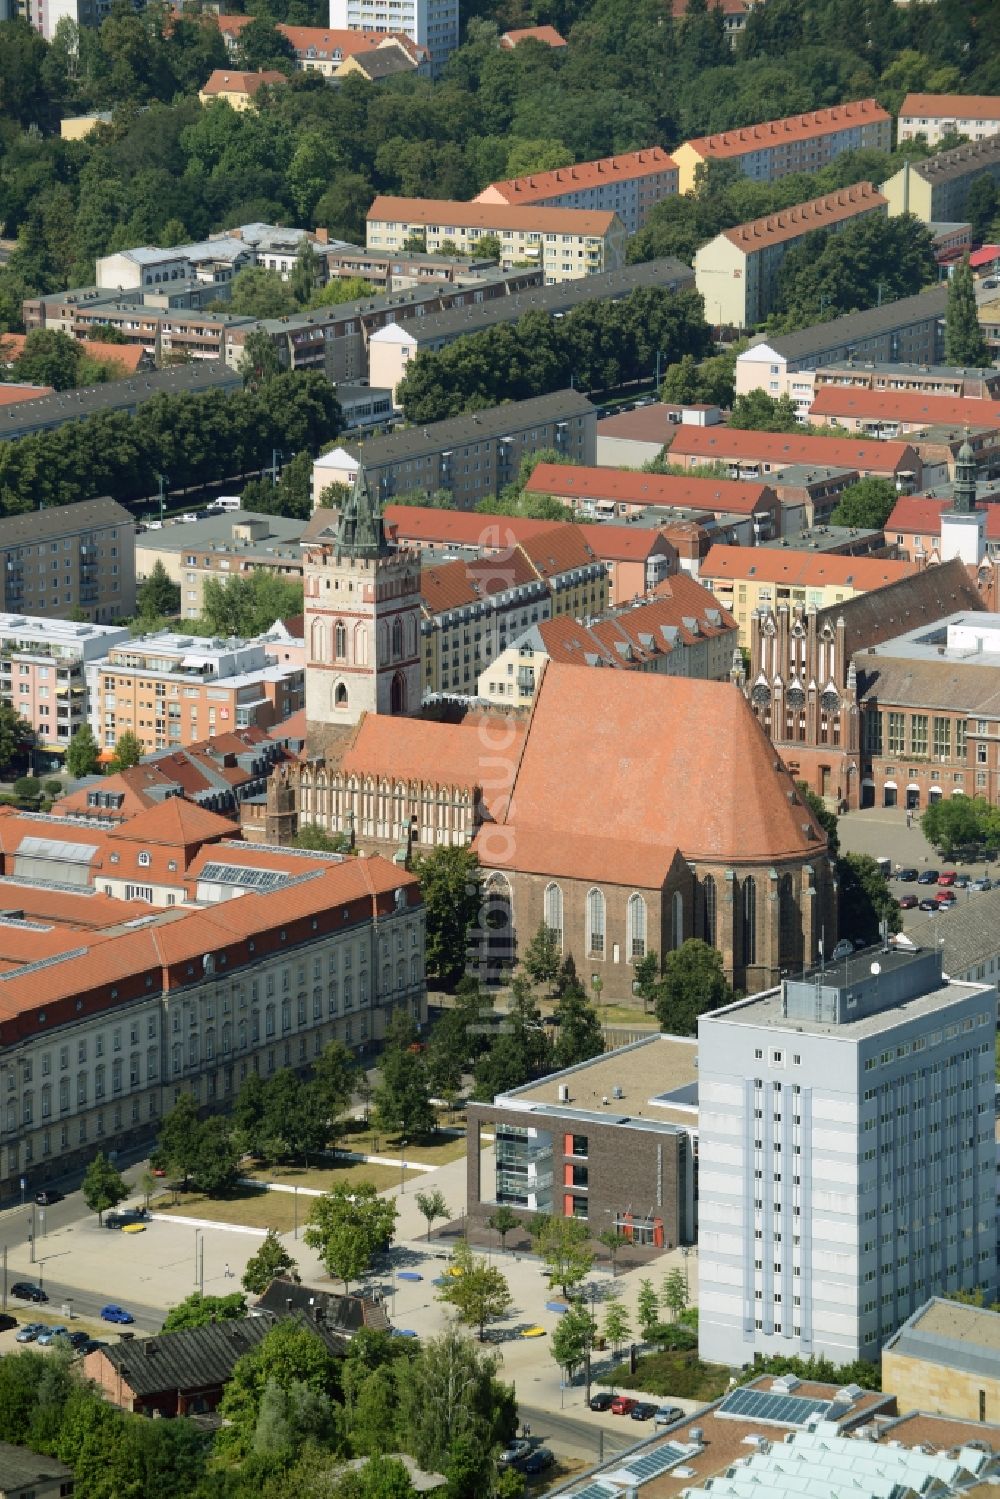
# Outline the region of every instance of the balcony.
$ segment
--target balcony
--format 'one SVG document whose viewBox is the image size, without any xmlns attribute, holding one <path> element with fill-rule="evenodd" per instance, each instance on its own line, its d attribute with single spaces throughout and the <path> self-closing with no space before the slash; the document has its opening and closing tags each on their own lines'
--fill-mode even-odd
<svg viewBox="0 0 1000 1499">
<path fill-rule="evenodd" d="M 536 1196 L 551 1189 L 553 1182 L 552 1172 L 531 1176 L 525 1176 L 515 1173 L 509 1173 L 498 1170 L 496 1174 L 496 1190 L 498 1197 L 502 1194 L 511 1194 L 517 1196 Z"/>
</svg>

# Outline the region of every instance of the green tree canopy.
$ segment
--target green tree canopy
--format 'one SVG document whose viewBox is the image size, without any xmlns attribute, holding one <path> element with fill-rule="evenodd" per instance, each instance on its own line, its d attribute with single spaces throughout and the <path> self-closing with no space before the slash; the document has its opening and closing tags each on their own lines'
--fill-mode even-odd
<svg viewBox="0 0 1000 1499">
<path fill-rule="evenodd" d="M 81 343 L 70 335 L 54 329 L 38 328 L 28 333 L 23 350 L 13 363 L 13 372 L 16 379 L 41 385 L 48 385 L 59 391 L 71 389 L 78 383 L 78 374 L 84 351 Z"/>
<path fill-rule="evenodd" d="M 6 769 L 20 749 L 31 742 L 32 731 L 28 723 L 20 717 L 12 705 L 6 702 L 0 702 L 0 768 Z"/>
<path fill-rule="evenodd" d="M 399 1010 L 392 1018 L 380 1067 L 380 1080 L 375 1090 L 374 1099 L 377 1126 L 389 1133 L 412 1138 L 433 1133 L 436 1126 L 436 1115 L 431 1103 L 426 1064 L 421 1055 L 410 1049 L 416 1042 L 416 1025 L 405 1011 Z"/>
<path fill-rule="evenodd" d="M 252 1447 L 265 1389 L 269 1383 L 275 1384 L 288 1395 L 303 1389 L 326 1399 L 327 1404 L 337 1388 L 337 1365 L 320 1338 L 292 1321 L 282 1321 L 253 1349 L 236 1361 L 220 1405 L 220 1411 L 229 1423 L 220 1436 L 219 1445 L 235 1455 L 246 1455 Z"/>
<path fill-rule="evenodd" d="M 581 983 L 575 979 L 564 988 L 555 1008 L 554 1018 L 557 1023 L 556 1037 L 553 1052 L 553 1061 L 558 1068 L 572 1067 L 604 1052 L 604 1035 L 595 1007 L 589 1000 Z"/>
<path fill-rule="evenodd" d="M 177 615 L 180 610 L 180 586 L 170 578 L 162 561 L 158 558 L 150 574 L 139 586 L 137 593 L 137 607 L 139 616 L 150 619 L 157 619 Z"/>
<path fill-rule="evenodd" d="M 211 578 L 206 579 L 203 592 L 202 619 L 209 634 L 226 637 L 235 636 L 247 639 L 266 632 L 276 621 L 302 613 L 303 593 L 302 584 L 290 582 L 262 568 L 232 576 L 224 582 Z"/>
<path fill-rule="evenodd" d="M 440 845 L 426 853 L 418 853 L 411 866 L 420 883 L 426 919 L 426 957 L 428 978 L 447 986 L 454 985 L 464 972 L 468 955 L 469 935 L 481 907 L 481 876 L 477 854 L 472 849 L 455 845 Z"/>
<path fill-rule="evenodd" d="M 898 499 L 897 491 L 891 480 L 870 476 L 861 479 L 843 491 L 831 516 L 832 524 L 867 529 L 882 530 Z"/>
<path fill-rule="evenodd" d="M 945 858 L 952 859 L 963 851 L 978 852 L 987 846 L 992 847 L 1000 843 L 1000 812 L 983 798 L 955 797 L 933 801 L 922 815 L 921 824 L 925 837 Z"/>
<path fill-rule="evenodd" d="M 787 253 L 778 274 L 778 288 L 774 322 L 784 330 L 806 326 L 824 318 L 864 309 L 916 293 L 938 278 L 930 231 L 911 214 L 886 217 L 872 213 L 853 220 L 838 230 L 822 229 L 806 236 Z"/>
<path fill-rule="evenodd" d="M 487 1324 L 503 1317 L 509 1309 L 513 1300 L 507 1280 L 501 1271 L 486 1260 L 472 1254 L 465 1245 L 461 1245 L 454 1256 L 453 1265 L 458 1274 L 445 1277 L 446 1283 L 439 1291 L 437 1299 L 453 1307 L 461 1324 L 477 1330 L 479 1341 L 483 1341 Z"/>
<path fill-rule="evenodd" d="M 952 365 L 966 367 L 986 366 L 989 362 L 989 353 L 978 317 L 975 289 L 968 254 L 954 270 L 949 281 L 945 321 L 945 360 Z"/>
<path fill-rule="evenodd" d="M 773 397 L 761 389 L 756 389 L 747 393 L 737 395 L 733 402 L 729 425 L 738 429 L 793 433 L 803 430 L 798 420 L 795 405 L 790 396 Z"/>
<path fill-rule="evenodd" d="M 109 770 L 113 774 L 132 767 L 138 764 L 146 752 L 142 743 L 134 732 L 130 730 L 124 730 L 117 740 L 114 755 L 109 765 Z"/>
<path fill-rule="evenodd" d="M 67 746 L 65 761 L 67 773 L 74 778 L 82 778 L 96 773 L 99 763 L 99 752 L 96 740 L 88 722 L 76 730 Z"/>
<path fill-rule="evenodd" d="M 842 933 L 852 939 L 872 943 L 878 940 L 880 923 L 885 920 L 889 934 L 901 931 L 902 919 L 899 904 L 891 893 L 885 876 L 871 856 L 847 852 L 838 858 L 836 866 L 839 889 L 839 926 Z"/>
<path fill-rule="evenodd" d="M 592 1350 L 597 1330 L 596 1322 L 590 1311 L 582 1304 L 575 1304 L 560 1317 L 550 1342 L 550 1353 L 571 1380 L 575 1372 L 585 1361 L 587 1354 Z"/>
<path fill-rule="evenodd" d="M 99 1152 L 91 1161 L 85 1173 L 82 1186 L 83 1197 L 89 1209 L 97 1214 L 101 1224 L 103 1212 L 116 1206 L 128 1196 L 128 1188 L 119 1171 L 103 1152 Z"/>
<path fill-rule="evenodd" d="M 733 992 L 725 976 L 721 952 L 699 939 L 688 939 L 667 955 L 662 978 L 657 986 L 656 1013 L 663 1030 L 676 1035 L 696 1035 L 698 1015 L 731 1003 Z"/>
<path fill-rule="evenodd" d="M 375 1254 L 387 1247 L 393 1236 L 397 1214 L 395 1201 L 380 1198 L 372 1183 L 362 1182 L 352 1186 L 338 1185 L 313 1202 L 304 1235 L 305 1243 L 319 1252 L 329 1274 L 343 1281 L 346 1294 L 351 1281 L 359 1279 L 369 1267 Z"/>
<path fill-rule="evenodd" d="M 194 1292 L 183 1301 L 170 1309 L 164 1321 L 162 1330 L 166 1332 L 202 1326 L 224 1321 L 241 1319 L 247 1315 L 246 1301 L 243 1295 L 236 1293 L 225 1296 L 204 1295 L 200 1292 Z"/>
<path fill-rule="evenodd" d="M 586 1222 L 574 1218 L 548 1217 L 537 1221 L 532 1231 L 534 1246 L 542 1261 L 551 1287 L 559 1286 L 564 1295 L 568 1295 L 585 1279 L 593 1264 L 594 1256 L 589 1247 L 589 1232 Z"/>
<path fill-rule="evenodd" d="M 279 1277 L 297 1279 L 297 1264 L 281 1242 L 274 1230 L 268 1230 L 259 1249 L 247 1262 L 241 1282 L 246 1291 L 257 1296 L 263 1295 L 271 1281 Z"/>
</svg>

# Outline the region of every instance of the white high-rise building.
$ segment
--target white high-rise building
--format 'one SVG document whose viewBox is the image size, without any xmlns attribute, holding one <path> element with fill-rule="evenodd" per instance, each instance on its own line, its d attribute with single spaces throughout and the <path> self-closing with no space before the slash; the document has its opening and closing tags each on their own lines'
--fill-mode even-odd
<svg viewBox="0 0 1000 1499">
<path fill-rule="evenodd" d="M 433 73 L 437 73 L 459 43 L 459 0 L 395 0 L 391 7 L 387 0 L 330 0 L 329 21 L 331 29 L 403 33 L 428 50 Z"/>
<path fill-rule="evenodd" d="M 865 950 L 699 1019 L 699 1345 L 702 1358 L 736 1366 L 752 1362 L 755 1355 L 826 1356 L 837 1363 L 876 1358 L 883 1343 L 930 1296 L 982 1287 L 988 1304 L 997 1292 L 997 1248 L 995 1106 L 996 988 L 943 976 L 940 951 L 894 948 Z"/>
</svg>

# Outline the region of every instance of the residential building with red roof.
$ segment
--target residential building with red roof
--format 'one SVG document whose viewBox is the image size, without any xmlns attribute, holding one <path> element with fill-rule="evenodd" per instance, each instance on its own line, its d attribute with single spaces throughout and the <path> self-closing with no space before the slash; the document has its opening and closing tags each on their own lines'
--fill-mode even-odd
<svg viewBox="0 0 1000 1499">
<path fill-rule="evenodd" d="M 844 358 L 818 368 L 814 374 L 814 389 L 817 394 L 829 386 L 870 390 L 885 393 L 916 393 L 931 396 L 1000 400 L 1000 370 L 994 366 L 971 368 L 911 362 L 906 363 Z"/>
<path fill-rule="evenodd" d="M 830 384 L 818 389 L 808 413 L 809 424 L 813 426 L 836 424 L 861 435 L 892 439 L 901 438 L 932 426 L 963 426 L 1000 429 L 1000 401 L 974 397 L 962 397 L 903 390 L 876 390 Z"/>
<path fill-rule="evenodd" d="M 669 448 L 669 461 L 690 469 L 706 463 L 720 462 L 726 464 L 733 478 L 757 478 L 778 472 L 792 464 L 808 464 L 853 469 L 862 477 L 876 476 L 893 479 L 901 487 L 914 488 L 921 483 L 922 465 L 914 446 L 902 441 L 878 441 L 833 437 L 810 433 L 778 434 L 720 426 L 706 429 L 684 426 L 679 429 Z"/>
<path fill-rule="evenodd" d="M 640 468 L 659 457 L 665 446 L 669 446 L 678 425 L 685 424 L 708 426 L 720 423 L 723 417 L 718 406 L 701 403 L 685 406 L 656 401 L 629 411 L 620 411 L 600 419 L 597 424 L 596 461 L 599 466 L 613 468 Z"/>
<path fill-rule="evenodd" d="M 857 594 L 886 586 L 919 571 L 918 563 L 873 557 L 790 552 L 769 548 L 714 546 L 701 566 L 700 577 L 712 591 L 722 607 L 733 613 L 739 625 L 741 646 L 749 649 L 756 611 L 800 604 L 807 608 L 826 609 L 851 599 Z"/>
<path fill-rule="evenodd" d="M 660 584 L 654 597 L 627 604 L 595 619 L 581 621 L 566 615 L 533 625 L 479 674 L 477 697 L 499 708 L 524 708 L 532 702 L 548 661 L 723 681 L 729 679 L 738 638 L 736 620 L 719 606 L 711 591 L 681 572 Z"/>
<path fill-rule="evenodd" d="M 505 649 L 509 642 L 538 620 L 551 617 L 553 594 L 548 580 L 541 577 L 520 547 L 478 558 L 457 558 L 421 568 L 421 646 L 424 694 L 450 693 L 473 694 L 479 669 Z"/>
<path fill-rule="evenodd" d="M 38 399 L 55 394 L 54 388 L 26 383 L 5 381 L 0 384 L 0 406 L 15 405 L 34 399 Z"/>
<path fill-rule="evenodd" d="M 379 858 L 282 854 L 214 841 L 194 867 L 194 886 L 207 903 L 164 910 L 99 894 L 54 891 L 40 873 L 1 877 L 8 907 L 0 916 L 0 1069 L 4 1074 L 4 1141 L 0 1149 L 0 1202 L 17 1198 L 21 1173 L 29 1170 L 34 1187 L 84 1167 L 96 1150 L 114 1150 L 152 1141 L 181 1087 L 204 1109 L 229 1106 L 250 1070 L 266 1078 L 283 1066 L 305 1070 L 332 1040 L 353 1048 L 382 1039 L 392 1010 L 403 1007 L 420 1024 L 426 1018 L 423 909 L 415 877 Z M 56 833 L 57 819 L 34 819 L 40 835 L 17 860 L 41 868 L 57 837 L 87 852 L 80 838 L 103 838 L 106 849 L 130 849 L 129 839 L 84 828 Z M 177 823 L 168 803 L 146 822 L 150 854 L 158 859 L 174 846 L 157 838 L 186 837 L 211 816 L 180 802 Z M 21 818 L 0 815 L 5 872 L 11 826 Z M 29 930 L 20 913 L 31 913 Z"/>
<path fill-rule="evenodd" d="M 612 211 L 616 212 L 630 235 L 643 227 L 653 205 L 678 192 L 678 172 L 672 158 L 659 146 L 493 183 L 477 195 L 475 202 L 514 205 L 530 203 L 546 207 Z"/>
<path fill-rule="evenodd" d="M 288 81 L 285 74 L 277 70 L 262 70 L 255 72 L 221 69 L 215 69 L 199 91 L 199 99 L 204 105 L 219 99 L 226 102 L 235 110 L 242 111 L 253 107 L 257 96 L 262 88 L 282 87 Z"/>
<path fill-rule="evenodd" d="M 526 493 L 550 494 L 582 514 L 605 518 L 640 514 L 650 507 L 683 508 L 696 513 L 701 511 L 716 518 L 740 516 L 750 519 L 755 540 L 767 540 L 781 535 L 781 506 L 771 486 L 753 482 L 643 473 L 629 470 L 541 463 L 535 467 L 526 487 Z"/>
<path fill-rule="evenodd" d="M 755 180 L 769 182 L 794 172 L 819 170 L 844 151 L 870 148 L 887 151 L 891 146 L 892 118 L 872 97 L 685 141 L 672 153 L 680 171 L 680 192 L 693 192 L 697 167 L 713 160 L 733 160 L 742 172 Z"/>
<path fill-rule="evenodd" d="M 326 77 L 335 77 L 345 60 L 359 53 L 366 53 L 378 47 L 394 45 L 404 50 L 422 74 L 430 73 L 430 58 L 426 47 L 421 47 L 402 32 L 367 31 L 343 28 L 297 26 L 279 22 L 275 27 L 293 47 L 298 71 L 315 72 Z M 253 18 L 250 14 L 212 15 L 231 53 L 237 50 L 240 34 Z"/>
<path fill-rule="evenodd" d="M 900 107 L 897 124 L 897 138 L 899 142 L 921 138 L 931 147 L 937 147 L 945 136 L 957 134 L 972 140 L 984 139 L 1000 131 L 1000 96 L 914 93 L 906 95 Z"/>
<path fill-rule="evenodd" d="M 714 0 L 711 11 L 721 10 L 724 31 L 732 46 L 746 29 L 747 18 L 757 4 L 763 4 L 765 0 Z M 676 21 L 685 19 L 688 11 L 689 0 L 671 0 L 672 15 Z"/>
<path fill-rule="evenodd" d="M 704 297 L 707 319 L 718 326 L 748 328 L 764 321 L 774 307 L 782 261 L 805 237 L 819 230 L 836 231 L 872 215 L 887 216 L 887 201 L 871 182 L 860 182 L 825 195 L 726 230 L 698 248 L 694 258 L 697 291 Z"/>
<path fill-rule="evenodd" d="M 103 365 L 119 367 L 111 371 L 109 378 L 120 379 L 136 373 L 139 369 L 152 368 L 152 362 L 141 347 L 86 339 L 82 341 L 84 356 Z M 23 353 L 27 338 L 26 334 L 3 333 L 0 337 L 0 361 L 11 364 Z M 45 394 L 53 393 L 45 387 Z"/>
<path fill-rule="evenodd" d="M 500 45 L 508 50 L 513 50 L 524 41 L 534 41 L 553 48 L 563 48 L 567 46 L 567 42 L 553 26 L 547 24 L 508 30 L 500 35 Z"/>
<path fill-rule="evenodd" d="M 505 271 L 520 263 L 541 267 L 547 285 L 624 267 L 626 232 L 621 219 L 613 210 L 574 208 L 547 208 L 530 203 L 520 204 L 471 202 L 397 197 L 379 195 L 367 212 L 366 245 L 368 249 L 402 251 L 407 241 L 420 240 L 427 253 L 437 253 L 448 240 L 463 254 L 475 249 L 482 238 L 495 237 L 500 241 L 500 265 Z"/>
</svg>

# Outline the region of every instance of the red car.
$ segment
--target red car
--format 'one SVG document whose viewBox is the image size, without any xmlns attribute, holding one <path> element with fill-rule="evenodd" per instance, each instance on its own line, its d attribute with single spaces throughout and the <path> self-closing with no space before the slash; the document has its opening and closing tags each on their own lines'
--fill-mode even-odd
<svg viewBox="0 0 1000 1499">
<path fill-rule="evenodd" d="M 900 898 L 898 903 L 901 909 L 912 909 L 917 908 L 918 904 L 917 896 L 908 894 Z"/>
<path fill-rule="evenodd" d="M 634 1398 L 622 1395 L 617 1395 L 612 1403 L 610 1409 L 613 1415 L 630 1415 L 638 1403 Z"/>
<path fill-rule="evenodd" d="M 957 903 L 957 896 L 954 891 L 950 890 L 936 897 L 938 905 L 943 908 L 952 906 Z"/>
<path fill-rule="evenodd" d="M 954 885 L 957 877 L 957 872 L 952 870 L 941 872 L 938 878 L 938 885 L 942 887 L 949 887 Z"/>
</svg>

